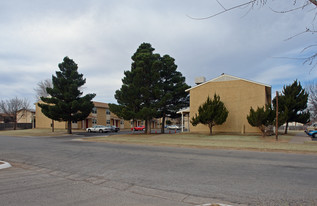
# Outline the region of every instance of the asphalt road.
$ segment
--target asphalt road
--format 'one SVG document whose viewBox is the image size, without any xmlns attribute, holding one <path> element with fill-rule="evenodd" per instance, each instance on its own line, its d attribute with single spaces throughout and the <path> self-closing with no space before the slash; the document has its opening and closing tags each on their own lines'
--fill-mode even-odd
<svg viewBox="0 0 317 206">
<path fill-rule="evenodd" d="M 0 170 L 0 205 L 51 205 L 126 205 L 127 201 L 131 205 L 194 205 L 207 203 L 212 201 L 234 205 L 317 205 L 317 156 L 313 155 L 236 151 L 214 150 L 162 147 L 135 146 L 131 145 L 97 143 L 73 141 L 73 137 L 10 137 L 0 136 L 0 159 L 12 163 L 13 167 L 9 169 Z M 59 200 L 54 202 L 54 198 Z"/>
</svg>

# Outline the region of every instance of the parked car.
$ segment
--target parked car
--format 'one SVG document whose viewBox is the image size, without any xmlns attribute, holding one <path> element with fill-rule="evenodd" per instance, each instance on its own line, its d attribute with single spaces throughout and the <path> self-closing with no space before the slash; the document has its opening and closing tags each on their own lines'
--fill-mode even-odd
<svg viewBox="0 0 317 206">
<path fill-rule="evenodd" d="M 111 126 L 106 126 L 107 129 L 111 132 L 117 132 L 121 129 L 113 125 Z"/>
<path fill-rule="evenodd" d="M 141 131 L 145 130 L 145 126 L 141 125 L 143 126 L 137 126 L 130 129 L 133 131 Z"/>
<path fill-rule="evenodd" d="M 306 130 L 308 131 L 317 130 L 317 123 L 313 123 L 313 124 L 307 127 Z"/>
<path fill-rule="evenodd" d="M 112 130 L 103 125 L 96 125 L 91 127 L 90 127 L 85 130 L 88 132 L 99 132 L 101 133 L 105 132 L 109 132 Z"/>
<path fill-rule="evenodd" d="M 166 128 L 169 129 L 177 130 L 181 129 L 179 126 L 175 125 L 170 125 Z"/>
<path fill-rule="evenodd" d="M 111 130 L 112 132 L 116 132 L 120 131 L 120 128 L 113 125 L 112 127 L 111 125 Z"/>
<path fill-rule="evenodd" d="M 305 133 L 313 139 L 317 139 L 317 130 L 315 129 L 307 129 L 306 128 Z"/>
</svg>

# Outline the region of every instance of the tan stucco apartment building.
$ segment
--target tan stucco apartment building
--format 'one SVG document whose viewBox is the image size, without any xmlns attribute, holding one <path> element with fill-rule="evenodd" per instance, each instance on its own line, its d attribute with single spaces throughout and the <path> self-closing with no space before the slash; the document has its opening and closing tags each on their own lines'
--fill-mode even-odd
<svg viewBox="0 0 317 206">
<path fill-rule="evenodd" d="M 266 104 L 271 103 L 271 86 L 264 84 L 240 78 L 225 74 L 222 75 L 209 81 L 201 83 L 185 91 L 190 92 L 190 119 L 198 113 L 198 108 L 206 101 L 208 96 L 213 99 L 215 93 L 220 96 L 220 100 L 224 103 L 229 112 L 226 122 L 222 125 L 214 126 L 213 130 L 214 132 L 243 133 L 260 133 L 259 129 L 250 125 L 247 120 L 247 116 L 249 113 L 251 107 L 255 108 L 264 106 Z M 195 127 L 190 123 L 190 132 L 209 133 L 209 127 L 207 126 L 199 124 Z"/>
<path fill-rule="evenodd" d="M 118 127 L 122 129 L 125 128 L 131 128 L 130 121 L 125 121 L 121 119 L 111 112 L 110 113 L 109 107 L 107 103 L 97 102 L 93 102 L 95 107 L 93 109 L 89 116 L 84 120 L 72 123 L 72 128 L 75 129 L 85 129 L 94 125 L 104 125 L 108 126 L 113 125 Z M 51 128 L 52 122 L 52 120 L 47 117 L 41 112 L 41 108 L 39 107 L 37 103 L 36 104 L 36 128 Z M 67 123 L 63 121 L 59 122 L 60 121 L 54 121 L 54 128 L 58 128 L 63 129 L 67 128 Z"/>
<path fill-rule="evenodd" d="M 17 122 L 18 123 L 33 123 L 34 119 L 35 111 L 32 110 L 22 109 L 17 112 L 17 118 L 16 116 Z"/>
</svg>

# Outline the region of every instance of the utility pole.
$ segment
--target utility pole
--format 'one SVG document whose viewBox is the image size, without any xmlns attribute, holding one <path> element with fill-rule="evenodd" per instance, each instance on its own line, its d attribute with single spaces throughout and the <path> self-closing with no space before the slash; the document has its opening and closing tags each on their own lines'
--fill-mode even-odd
<svg viewBox="0 0 317 206">
<path fill-rule="evenodd" d="M 278 141 L 278 91 L 276 91 L 276 127 L 275 131 L 276 135 L 276 141 Z"/>
</svg>

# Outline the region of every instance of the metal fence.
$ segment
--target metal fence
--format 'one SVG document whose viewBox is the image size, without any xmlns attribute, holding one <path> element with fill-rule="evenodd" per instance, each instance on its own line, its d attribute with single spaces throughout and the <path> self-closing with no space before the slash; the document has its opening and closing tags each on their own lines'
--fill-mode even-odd
<svg viewBox="0 0 317 206">
<path fill-rule="evenodd" d="M 14 128 L 14 123 L 0 123 L 0 130 L 10 130 Z M 32 129 L 32 123 L 17 123 L 17 129 Z"/>
<path fill-rule="evenodd" d="M 290 126 L 289 125 L 288 130 L 305 130 L 305 126 Z M 280 128 L 279 126 L 279 130 L 285 130 L 285 126 L 281 126 Z"/>
</svg>

